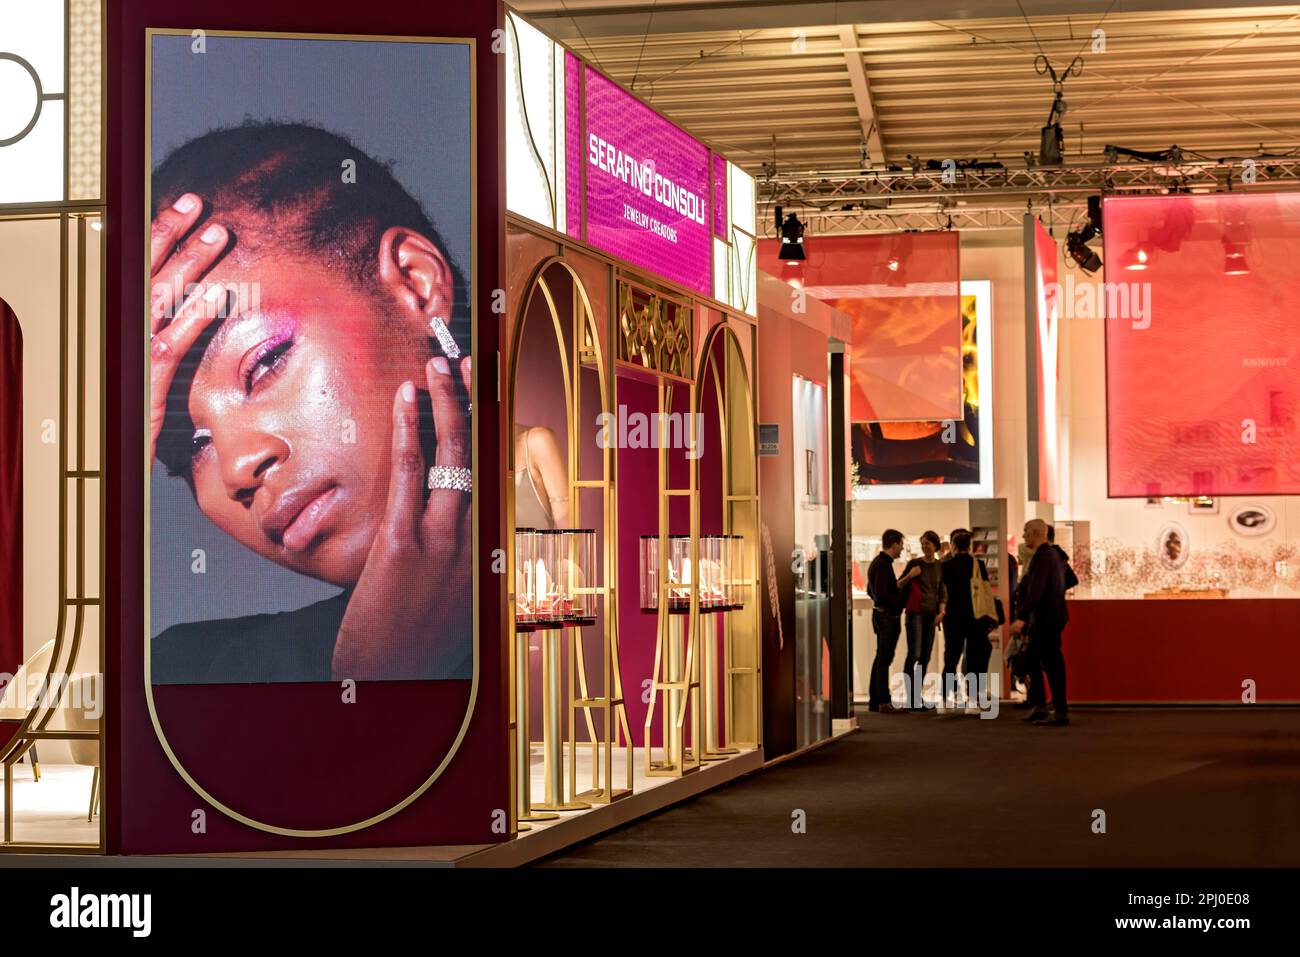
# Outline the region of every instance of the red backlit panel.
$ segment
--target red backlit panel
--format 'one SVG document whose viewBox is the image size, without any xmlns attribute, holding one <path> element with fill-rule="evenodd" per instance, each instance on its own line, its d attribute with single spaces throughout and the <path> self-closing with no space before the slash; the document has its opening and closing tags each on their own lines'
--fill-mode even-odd
<svg viewBox="0 0 1300 957">
<path fill-rule="evenodd" d="M 1109 496 L 1300 494 L 1300 441 L 1296 430 L 1300 399 L 1300 194 L 1268 193 L 1106 198 L 1104 205 L 1108 459 Z"/>
<path fill-rule="evenodd" d="M 1036 376 L 1030 380 L 1027 399 L 1029 451 L 1029 493 L 1031 500 L 1055 504 L 1059 497 L 1060 447 L 1058 420 L 1058 399 L 1061 295 L 1057 272 L 1057 247 L 1051 236 L 1035 218 L 1027 215 L 1025 232 L 1027 289 L 1026 312 L 1028 354 L 1035 357 Z"/>
<path fill-rule="evenodd" d="M 963 416 L 959 239 L 956 232 L 940 232 L 808 238 L 805 262 L 790 264 L 779 260 L 779 240 L 758 241 L 758 267 L 851 317 L 851 417 L 853 422 L 960 420 Z"/>
</svg>

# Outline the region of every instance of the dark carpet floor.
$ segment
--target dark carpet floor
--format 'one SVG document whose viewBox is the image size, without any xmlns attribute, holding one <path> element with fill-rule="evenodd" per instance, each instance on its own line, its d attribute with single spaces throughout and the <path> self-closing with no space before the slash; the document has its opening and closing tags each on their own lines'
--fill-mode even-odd
<svg viewBox="0 0 1300 957">
<path fill-rule="evenodd" d="M 1023 712 L 1005 708 L 997 720 L 923 714 L 891 715 L 860 714 L 861 731 L 802 756 L 754 774 L 541 862 L 539 866 L 941 867 L 946 866 L 1300 866 L 1300 710 L 1243 707 L 1238 709 L 1077 710 L 1070 728 L 1033 728 L 1020 723 Z M 792 816 L 797 809 L 806 813 L 806 834 L 792 833 Z M 1093 833 L 1097 810 L 1105 812 L 1105 834 Z"/>
</svg>

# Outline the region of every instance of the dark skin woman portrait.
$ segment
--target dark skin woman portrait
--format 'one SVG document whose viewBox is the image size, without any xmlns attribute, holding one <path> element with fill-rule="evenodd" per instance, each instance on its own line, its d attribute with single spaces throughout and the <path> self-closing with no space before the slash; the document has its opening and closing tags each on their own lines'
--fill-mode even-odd
<svg viewBox="0 0 1300 957">
<path fill-rule="evenodd" d="M 245 548 L 288 569 L 340 588 L 338 596 L 297 611 L 175 626 L 153 640 L 153 680 L 163 683 L 469 677 L 472 648 L 471 496 L 466 490 L 427 487 L 430 465 L 465 471 L 470 467 L 469 291 L 428 216 L 386 168 L 339 134 L 300 124 L 247 123 L 203 135 L 174 150 L 153 173 L 151 244 L 151 454 L 188 485 L 203 516 Z M 340 172 L 348 158 L 357 164 L 352 182 Z"/>
</svg>

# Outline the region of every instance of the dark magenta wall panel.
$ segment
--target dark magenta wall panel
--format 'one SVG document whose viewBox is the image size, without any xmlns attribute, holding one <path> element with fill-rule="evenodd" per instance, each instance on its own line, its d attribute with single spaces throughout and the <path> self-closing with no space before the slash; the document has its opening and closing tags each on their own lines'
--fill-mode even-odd
<svg viewBox="0 0 1300 957">
<path fill-rule="evenodd" d="M 1283 599 L 1137 600 L 1082 600 L 1069 602 L 1070 621 L 1064 635 L 1068 697 L 1071 702 L 1182 703 L 1212 702 L 1241 705 L 1245 680 L 1253 681 L 1257 703 L 1300 703 L 1300 645 L 1294 639 L 1300 632 L 1300 600 Z"/>
</svg>

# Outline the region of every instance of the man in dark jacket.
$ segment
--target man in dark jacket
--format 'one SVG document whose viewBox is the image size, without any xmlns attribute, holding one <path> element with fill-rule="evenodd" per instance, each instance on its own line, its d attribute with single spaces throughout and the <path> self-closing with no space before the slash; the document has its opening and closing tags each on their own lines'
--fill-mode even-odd
<svg viewBox="0 0 1300 957">
<path fill-rule="evenodd" d="M 1030 702 L 1033 709 L 1025 721 L 1056 726 L 1069 725 L 1065 665 L 1062 650 L 1062 632 L 1068 621 L 1065 596 L 1067 566 L 1056 546 L 1048 542 L 1048 525 L 1040 519 L 1032 519 L 1024 525 L 1023 537 L 1033 555 L 1020 587 L 1011 630 L 1012 635 L 1027 635 L 1029 639 L 1030 671 Z M 1054 716 L 1047 711 L 1043 671 L 1051 691 Z"/>
<path fill-rule="evenodd" d="M 984 563 L 971 554 L 972 536 L 970 530 L 958 529 L 952 533 L 953 554 L 943 565 L 942 576 L 948 600 L 945 607 L 942 694 L 943 708 L 958 707 L 961 703 L 960 686 L 968 689 L 967 707 L 975 703 L 971 698 L 978 693 L 979 676 L 987 672 L 992 650 L 987 628 L 975 620 L 970 581 L 977 575 L 987 581 L 988 573 Z M 958 674 L 958 663 L 964 657 L 964 675 Z"/>
<path fill-rule="evenodd" d="M 889 674 L 901 632 L 901 616 L 905 602 L 901 588 L 893 570 L 893 563 L 901 555 L 904 538 L 902 533 L 894 529 L 887 529 L 882 535 L 882 549 L 870 564 L 867 577 L 867 590 L 873 602 L 872 622 L 877 641 L 876 652 L 871 671 L 869 691 L 869 711 L 893 714 L 905 710 L 893 707 L 889 686 Z"/>
</svg>

